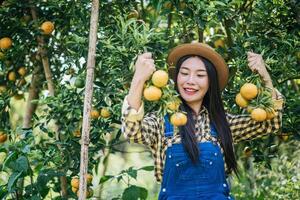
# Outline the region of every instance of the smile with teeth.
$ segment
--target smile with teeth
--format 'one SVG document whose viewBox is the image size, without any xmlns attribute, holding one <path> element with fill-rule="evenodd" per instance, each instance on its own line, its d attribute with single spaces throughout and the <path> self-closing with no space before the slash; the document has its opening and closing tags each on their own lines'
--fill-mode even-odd
<svg viewBox="0 0 300 200">
<path fill-rule="evenodd" d="M 189 94 L 190 95 L 196 94 L 195 93 L 199 90 L 197 90 L 190 88 L 184 88 L 185 93 Z"/>
</svg>

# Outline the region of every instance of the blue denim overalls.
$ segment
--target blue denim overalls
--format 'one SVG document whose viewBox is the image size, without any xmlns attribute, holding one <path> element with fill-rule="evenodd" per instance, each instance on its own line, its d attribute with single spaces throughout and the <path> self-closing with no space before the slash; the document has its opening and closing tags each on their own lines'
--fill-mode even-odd
<svg viewBox="0 0 300 200">
<path fill-rule="evenodd" d="M 197 199 L 210 200 L 223 200 L 234 199 L 229 195 L 230 189 L 226 180 L 223 157 L 220 149 L 218 145 L 211 142 L 202 142 L 197 144 L 200 150 L 199 161 L 196 165 L 193 164 L 185 150 L 183 144 L 173 144 L 167 148 L 165 164 L 161 189 L 159 196 L 159 200 L 193 200 Z M 165 137 L 172 137 L 173 133 L 173 126 L 171 125 L 167 116 L 165 116 Z M 215 137 L 217 136 L 217 132 L 213 126 L 211 126 L 211 135 Z"/>
</svg>

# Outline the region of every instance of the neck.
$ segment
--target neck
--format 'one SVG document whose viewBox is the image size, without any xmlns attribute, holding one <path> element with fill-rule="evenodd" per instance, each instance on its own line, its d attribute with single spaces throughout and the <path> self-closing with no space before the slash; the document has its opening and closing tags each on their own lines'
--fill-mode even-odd
<svg viewBox="0 0 300 200">
<path fill-rule="evenodd" d="M 200 111 L 200 109 L 202 105 L 202 100 L 199 102 L 194 102 L 186 103 L 190 106 L 188 107 L 191 107 L 195 114 L 198 115 Z"/>
</svg>

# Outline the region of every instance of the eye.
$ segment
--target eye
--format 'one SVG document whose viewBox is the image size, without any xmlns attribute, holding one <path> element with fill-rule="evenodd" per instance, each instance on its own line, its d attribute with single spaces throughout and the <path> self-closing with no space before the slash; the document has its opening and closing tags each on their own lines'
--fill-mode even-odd
<svg viewBox="0 0 300 200">
<path fill-rule="evenodd" d="M 180 72 L 181 75 L 188 75 L 188 73 L 184 72 Z"/>
<path fill-rule="evenodd" d="M 199 74 L 196 76 L 200 77 L 204 77 L 206 75 Z"/>
</svg>

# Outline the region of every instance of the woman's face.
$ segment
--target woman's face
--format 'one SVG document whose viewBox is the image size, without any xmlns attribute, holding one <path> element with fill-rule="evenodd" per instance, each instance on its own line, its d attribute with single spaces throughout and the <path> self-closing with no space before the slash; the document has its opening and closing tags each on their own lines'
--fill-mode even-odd
<svg viewBox="0 0 300 200">
<path fill-rule="evenodd" d="M 190 57 L 182 63 L 177 78 L 177 84 L 179 92 L 181 96 L 186 102 L 188 104 L 194 104 L 201 103 L 202 105 L 202 101 L 209 87 L 209 81 L 205 66 L 202 60 L 198 57 Z"/>
</svg>

